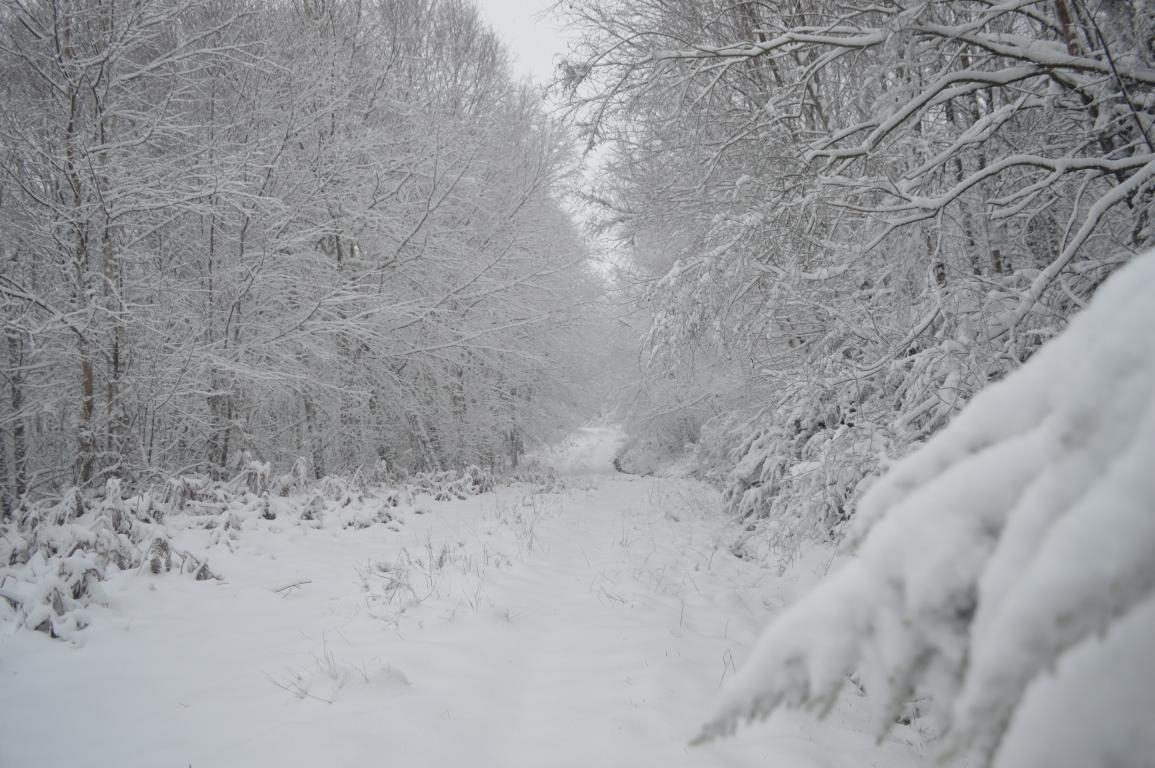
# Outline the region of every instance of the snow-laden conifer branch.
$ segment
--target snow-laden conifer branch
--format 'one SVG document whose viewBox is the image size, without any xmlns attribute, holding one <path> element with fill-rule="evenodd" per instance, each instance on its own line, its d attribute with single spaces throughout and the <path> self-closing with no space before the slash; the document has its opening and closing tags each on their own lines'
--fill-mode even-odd
<svg viewBox="0 0 1155 768">
<path fill-rule="evenodd" d="M 878 731 L 884 735 L 909 697 L 929 694 L 946 732 L 945 751 L 966 753 L 973 749 L 982 765 L 1052 766 L 1071 727 L 1080 764 L 1141 765 L 1154 747 L 1148 719 L 1155 706 L 1147 645 L 1155 628 L 1155 477 L 1150 470 L 1155 457 L 1155 326 L 1155 253 L 1150 253 L 1112 277 L 1063 335 L 1044 347 L 1023 369 L 980 393 L 950 425 L 879 480 L 861 501 L 849 543 L 858 547 L 857 556 L 786 611 L 765 632 L 739 675 L 728 683 L 701 739 L 729 734 L 743 720 L 764 718 L 780 707 L 828 708 L 853 672 L 858 674 L 871 702 Z M 1083 722 L 1083 695 L 1109 695 L 1116 685 L 1130 699 Z M 1035 713 L 1042 708 L 1056 719 L 1047 725 L 1056 742 L 1036 732 Z M 1101 681 L 1082 677 L 1087 666 L 1102 671 Z M 1137 674 L 1149 687 L 1121 681 Z"/>
</svg>

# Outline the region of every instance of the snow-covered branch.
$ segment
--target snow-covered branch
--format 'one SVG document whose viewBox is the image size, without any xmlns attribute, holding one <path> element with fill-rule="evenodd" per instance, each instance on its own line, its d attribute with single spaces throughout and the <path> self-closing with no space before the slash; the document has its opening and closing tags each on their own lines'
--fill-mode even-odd
<svg viewBox="0 0 1155 768">
<path fill-rule="evenodd" d="M 943 751 L 977 755 L 981 765 L 1047 766 L 1059 763 L 1140 765 L 1155 748 L 1148 722 L 1153 706 L 1148 646 L 1155 622 L 1155 522 L 1149 506 L 1155 492 L 1150 466 L 1155 454 L 1155 349 L 1153 345 L 1155 254 L 1148 254 L 1113 276 L 1063 335 L 1043 348 L 1023 369 L 981 393 L 950 426 L 884 476 L 860 502 L 852 543 L 861 542 L 857 556 L 784 613 L 766 631 L 738 676 L 728 682 L 702 739 L 730 734 L 740 721 L 765 718 L 782 706 L 827 711 L 852 674 L 857 674 L 873 707 L 878 733 L 889 730 L 906 699 L 928 693 L 947 732 Z M 1088 695 L 1107 708 L 1089 712 L 1083 704 Z"/>
</svg>

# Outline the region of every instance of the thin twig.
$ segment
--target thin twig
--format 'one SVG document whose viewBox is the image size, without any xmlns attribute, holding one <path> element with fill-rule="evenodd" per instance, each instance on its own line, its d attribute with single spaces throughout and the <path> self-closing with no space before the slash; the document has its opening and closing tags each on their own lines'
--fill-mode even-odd
<svg viewBox="0 0 1155 768">
<path fill-rule="evenodd" d="M 282 586 L 273 590 L 274 593 L 279 593 L 284 592 L 293 588 L 298 588 L 304 585 L 310 584 L 312 580 L 305 579 Z"/>
</svg>

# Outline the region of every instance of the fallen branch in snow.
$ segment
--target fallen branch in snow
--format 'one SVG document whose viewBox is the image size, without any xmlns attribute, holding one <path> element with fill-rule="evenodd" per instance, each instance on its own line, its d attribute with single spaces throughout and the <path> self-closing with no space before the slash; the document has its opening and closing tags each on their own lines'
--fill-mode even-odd
<svg viewBox="0 0 1155 768">
<path fill-rule="evenodd" d="M 276 588 L 272 590 L 275 593 L 280 593 L 312 583 L 311 580 L 306 579 L 298 581 Z"/>
</svg>

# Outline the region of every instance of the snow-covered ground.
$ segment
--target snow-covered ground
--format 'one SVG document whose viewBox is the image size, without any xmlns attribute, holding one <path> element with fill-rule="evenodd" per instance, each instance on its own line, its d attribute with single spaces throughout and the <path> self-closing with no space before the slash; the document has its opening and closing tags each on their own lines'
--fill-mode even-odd
<svg viewBox="0 0 1155 768">
<path fill-rule="evenodd" d="M 722 681 L 744 661 L 761 626 L 825 566 L 818 552 L 785 577 L 730 555 L 715 493 L 694 481 L 617 475 L 609 463 L 622 436 L 611 428 L 590 428 L 551 456 L 568 483 L 564 493 L 537 493 L 527 486 L 505 487 L 467 500 L 402 506 L 391 521 L 353 529 L 334 516 L 320 522 L 248 517 L 232 540 L 194 526 L 191 518 L 170 520 L 176 547 L 210 551 L 212 567 L 224 580 L 199 582 L 177 574 L 121 573 L 104 585 L 108 605 L 90 610 L 91 626 L 64 642 L 9 623 L 0 637 L 0 766 L 193 766 L 579 766 L 903 766 L 920 764 L 924 746 L 918 730 L 900 725 L 882 745 L 874 745 L 863 701 L 848 693 L 825 722 L 790 712 L 724 742 L 688 747 Z"/>
</svg>

